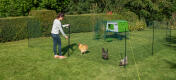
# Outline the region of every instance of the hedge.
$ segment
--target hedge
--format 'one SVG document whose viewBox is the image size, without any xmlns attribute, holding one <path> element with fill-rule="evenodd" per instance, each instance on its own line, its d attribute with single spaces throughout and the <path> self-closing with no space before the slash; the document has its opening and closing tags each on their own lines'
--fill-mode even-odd
<svg viewBox="0 0 176 80">
<path fill-rule="evenodd" d="M 27 29 L 30 34 L 29 37 L 35 37 L 46 36 L 50 36 L 52 27 L 53 21 L 57 15 L 55 11 L 49 10 L 34 10 L 29 13 L 30 16 L 34 16 L 32 17 L 23 17 L 5 18 L 0 18 L 0 42 L 4 42 L 11 41 L 19 40 L 27 38 L 28 36 Z M 107 15 L 105 14 L 93 14 L 75 15 L 66 15 L 63 21 L 62 20 L 62 24 L 71 24 L 71 32 L 74 33 L 86 32 L 90 32 L 94 31 L 94 27 L 96 26 L 97 21 L 102 20 L 119 20 L 119 19 L 123 20 L 127 20 L 129 23 L 129 27 L 131 31 L 137 30 L 141 30 L 145 28 L 145 21 L 138 20 L 138 18 L 136 15 L 126 12 L 128 13 L 120 14 Z M 67 33 L 68 30 L 65 27 L 64 30 Z M 28 29 L 27 27 L 28 25 Z"/>
<path fill-rule="evenodd" d="M 93 31 L 96 24 L 97 19 L 110 20 L 118 20 L 116 19 L 127 20 L 129 22 L 130 30 L 140 30 L 145 28 L 145 22 L 138 20 L 138 16 L 135 14 L 131 12 L 126 12 L 123 14 L 115 14 L 111 15 L 101 14 L 91 14 L 75 15 L 66 15 L 63 21 L 61 21 L 63 25 L 64 24 L 71 24 L 71 32 L 74 33 L 85 32 L 89 32 Z M 41 24 L 41 29 L 43 37 L 44 36 L 50 36 L 51 29 L 52 27 L 53 21 L 55 18 L 57 14 L 55 11 L 51 10 L 33 10 L 28 14 L 31 16 L 33 16 L 39 20 Z M 64 30 L 66 34 L 68 30 L 66 29 L 64 29 Z"/>
<path fill-rule="evenodd" d="M 56 17 L 56 12 L 53 10 L 32 10 L 29 14 L 29 16 L 31 16 L 35 17 L 38 21 L 39 19 L 42 34 L 44 36 L 50 36 L 51 32 L 51 28 L 52 28 L 53 21 Z"/>
<path fill-rule="evenodd" d="M 12 41 L 21 40 L 27 38 L 28 36 L 27 24 L 29 20 L 34 20 L 34 18 L 32 17 L 10 17 L 8 18 L 0 18 L 0 42 L 5 42 Z"/>
<path fill-rule="evenodd" d="M 129 29 L 130 31 L 141 30 L 145 28 L 146 26 L 145 21 L 141 20 L 140 19 L 139 21 L 137 16 L 132 16 L 127 14 L 125 15 L 116 14 L 112 15 L 101 14 L 97 15 L 99 14 L 90 14 L 86 15 L 67 15 L 63 21 L 63 24 L 67 24 L 67 23 L 71 24 L 71 32 L 75 33 L 84 32 L 90 32 L 94 31 L 94 27 L 96 26 L 97 21 L 102 20 L 102 21 L 111 20 L 127 20 L 129 23 Z M 67 31 L 66 29 L 65 31 Z"/>
<path fill-rule="evenodd" d="M 71 26 L 71 33 L 87 32 L 91 32 L 93 29 L 92 17 L 89 15 L 86 16 L 82 15 L 75 15 L 73 16 L 65 16 L 65 18 L 62 22 L 62 24 L 70 24 Z M 65 28 L 64 27 L 64 31 L 67 33 L 68 30 Z"/>
</svg>

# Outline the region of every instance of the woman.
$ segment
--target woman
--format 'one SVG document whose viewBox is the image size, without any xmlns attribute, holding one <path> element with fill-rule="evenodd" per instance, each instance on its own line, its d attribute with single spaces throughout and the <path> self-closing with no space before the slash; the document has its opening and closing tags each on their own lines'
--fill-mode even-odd
<svg viewBox="0 0 176 80">
<path fill-rule="evenodd" d="M 62 28 L 62 25 L 64 27 L 69 26 L 69 24 L 65 25 L 63 25 L 61 24 L 61 20 L 65 19 L 64 18 L 64 13 L 59 13 L 55 20 L 54 20 L 52 28 L 51 33 L 53 40 L 53 44 L 54 58 L 58 58 L 62 59 L 67 57 L 63 56 L 62 57 L 61 48 L 61 39 L 59 35 L 60 31 L 61 32 L 63 36 L 67 39 L 68 39 L 68 35 L 67 37 Z M 57 51 L 56 48 L 58 44 L 58 47 L 59 55 L 57 55 Z"/>
</svg>

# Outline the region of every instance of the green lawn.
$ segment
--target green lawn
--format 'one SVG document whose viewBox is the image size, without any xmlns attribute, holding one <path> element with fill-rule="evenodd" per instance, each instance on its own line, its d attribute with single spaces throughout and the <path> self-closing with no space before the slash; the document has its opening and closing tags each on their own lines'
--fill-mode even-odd
<svg viewBox="0 0 176 80">
<path fill-rule="evenodd" d="M 98 40 L 93 40 L 94 34 L 93 32 L 85 33 L 75 33 L 71 35 L 71 44 L 72 49 L 71 52 L 71 56 L 66 59 L 61 60 L 52 58 L 54 55 L 52 51 L 52 41 L 51 37 L 45 38 L 41 38 L 31 39 L 29 43 L 32 47 L 28 47 L 28 40 L 24 40 L 4 43 L 0 43 L 0 80 L 175 80 L 176 78 L 175 74 L 176 74 L 176 45 L 176 41 L 175 37 L 171 42 L 166 42 L 164 39 L 165 33 L 161 30 L 156 30 L 154 46 L 154 55 L 152 56 L 152 30 L 144 30 L 146 31 L 133 32 L 129 33 L 127 41 L 127 52 L 129 63 L 126 68 L 118 66 L 121 58 L 124 54 L 124 47 L 125 42 L 123 37 L 122 40 L 113 38 L 113 42 L 106 42 L 102 39 Z M 79 43 L 87 44 L 89 46 L 89 50 L 87 54 L 81 55 L 77 45 Z M 103 60 L 101 57 L 101 48 L 103 47 L 109 49 L 109 60 Z M 67 42 L 62 36 L 62 45 L 63 53 L 67 53 Z M 64 55 L 67 56 L 67 54 Z"/>
</svg>

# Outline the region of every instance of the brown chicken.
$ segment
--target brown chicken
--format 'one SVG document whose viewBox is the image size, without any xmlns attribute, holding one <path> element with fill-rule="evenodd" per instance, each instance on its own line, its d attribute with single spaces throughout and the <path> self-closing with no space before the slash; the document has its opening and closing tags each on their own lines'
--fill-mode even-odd
<svg viewBox="0 0 176 80">
<path fill-rule="evenodd" d="M 79 49 L 83 55 L 84 54 L 86 53 L 88 49 L 88 45 L 79 43 L 78 45 Z"/>
<path fill-rule="evenodd" d="M 104 60 L 108 60 L 108 48 L 106 52 L 104 48 L 102 48 L 102 57 Z"/>
</svg>

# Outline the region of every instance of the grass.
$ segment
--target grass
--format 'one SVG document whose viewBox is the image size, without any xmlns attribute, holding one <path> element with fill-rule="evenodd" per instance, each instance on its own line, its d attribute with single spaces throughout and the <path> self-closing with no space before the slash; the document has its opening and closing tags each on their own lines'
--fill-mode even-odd
<svg viewBox="0 0 176 80">
<path fill-rule="evenodd" d="M 154 46 L 154 54 L 152 57 L 152 50 L 151 52 L 152 42 L 152 30 L 144 30 L 146 31 L 133 32 L 129 33 L 127 41 L 127 52 L 129 64 L 126 68 L 118 66 L 121 58 L 124 54 L 124 38 L 121 40 L 114 38 L 113 37 L 112 42 L 106 42 L 102 39 L 98 40 L 93 39 L 94 35 L 95 34 L 91 32 L 87 33 L 79 33 L 71 34 L 71 43 L 72 45 L 71 56 L 66 59 L 61 60 L 53 58 L 52 45 L 52 38 L 48 37 L 32 39 L 29 43 L 32 47 L 28 47 L 28 41 L 28 40 L 15 41 L 15 42 L 0 43 L 0 80 L 140 80 L 175 80 L 176 76 L 175 77 L 176 71 L 176 57 L 175 39 L 171 42 L 166 42 L 164 39 L 165 33 L 161 30 L 156 30 Z M 85 55 L 81 55 L 77 45 L 79 43 L 88 44 L 89 48 L 89 52 Z M 101 59 L 101 48 L 103 47 L 109 50 L 109 60 L 105 60 Z M 67 41 L 62 37 L 62 45 L 63 53 L 66 53 L 65 56 L 67 56 Z"/>
</svg>

